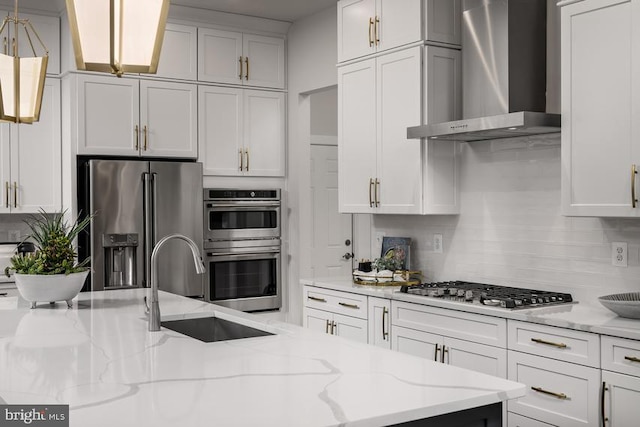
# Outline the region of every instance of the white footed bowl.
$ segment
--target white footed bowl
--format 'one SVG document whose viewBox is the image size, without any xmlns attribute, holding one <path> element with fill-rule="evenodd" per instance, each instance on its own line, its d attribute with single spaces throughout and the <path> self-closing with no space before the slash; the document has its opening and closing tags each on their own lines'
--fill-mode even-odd
<svg viewBox="0 0 640 427">
<path fill-rule="evenodd" d="M 47 302 L 66 301 L 68 306 L 71 307 L 71 301 L 81 290 L 89 271 L 69 274 L 43 275 L 14 274 L 17 289 L 22 297 L 27 301 L 31 302 L 31 308 L 35 308 L 37 302 Z"/>
<path fill-rule="evenodd" d="M 637 319 L 640 319 L 640 292 L 632 292 L 628 293 L 622 293 L 598 297 L 599 302 L 605 307 L 619 315 L 621 317 Z"/>
</svg>

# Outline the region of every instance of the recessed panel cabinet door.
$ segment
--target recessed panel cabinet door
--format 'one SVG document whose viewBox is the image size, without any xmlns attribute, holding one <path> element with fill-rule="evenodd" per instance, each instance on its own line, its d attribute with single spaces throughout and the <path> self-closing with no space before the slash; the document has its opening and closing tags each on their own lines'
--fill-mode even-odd
<svg viewBox="0 0 640 427">
<path fill-rule="evenodd" d="M 338 45 L 338 62 L 341 62 L 376 52 L 374 36 L 375 14 L 376 0 L 340 0 L 337 5 Z"/>
<path fill-rule="evenodd" d="M 603 412 L 605 416 L 608 420 L 606 424 L 609 427 L 618 427 L 633 426 L 638 424 L 638 404 L 640 401 L 640 378 L 632 376 L 620 374 L 604 370 L 602 372 L 602 381 L 606 385 Z"/>
<path fill-rule="evenodd" d="M 284 68 L 285 64 L 284 51 L 284 40 L 279 38 L 262 36 L 250 34 L 243 34 L 244 74 L 244 85 L 253 86 L 283 89 L 285 86 L 285 75 Z"/>
<path fill-rule="evenodd" d="M 0 124 L 0 176 L 2 188 L 0 192 L 2 199 L 0 199 L 0 213 L 10 213 L 11 209 L 11 177 L 11 125 L 7 123 Z"/>
<path fill-rule="evenodd" d="M 182 25 L 167 23 L 157 72 L 155 75 L 143 75 L 150 76 L 164 77 L 187 80 L 197 80 L 197 28 L 192 26 Z"/>
<path fill-rule="evenodd" d="M 241 67 L 242 55 L 242 33 L 203 28 L 199 28 L 198 31 L 198 80 L 232 84 L 242 84 L 243 74 Z"/>
<path fill-rule="evenodd" d="M 640 2 L 627 0 L 586 0 L 563 7 L 561 11 L 562 87 L 562 197 L 564 214 L 580 216 L 640 216 L 640 208 L 634 206 L 632 194 L 640 179 L 632 172 L 633 165 L 640 167 L 640 81 L 637 77 L 640 73 L 640 32 L 636 31 L 640 24 Z"/>
<path fill-rule="evenodd" d="M 422 39 L 422 0 L 377 0 L 377 26 L 375 34 L 376 38 L 377 50 L 384 50 L 405 45 Z"/>
<path fill-rule="evenodd" d="M 284 176 L 285 168 L 285 158 L 284 149 L 285 133 L 284 118 L 285 100 L 284 93 L 254 90 L 244 90 L 244 157 L 245 175 L 258 176 Z"/>
</svg>

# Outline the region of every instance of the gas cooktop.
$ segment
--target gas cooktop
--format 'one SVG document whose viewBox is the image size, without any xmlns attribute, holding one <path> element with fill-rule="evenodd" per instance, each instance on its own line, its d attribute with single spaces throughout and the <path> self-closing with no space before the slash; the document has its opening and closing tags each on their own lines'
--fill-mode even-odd
<svg viewBox="0 0 640 427">
<path fill-rule="evenodd" d="M 511 309 L 540 307 L 549 305 L 569 303 L 573 302 L 572 294 L 510 287 L 504 286 L 461 281 L 427 283 L 416 285 L 402 286 L 400 292 L 434 298 L 438 298 L 458 302 L 494 306 Z"/>
</svg>

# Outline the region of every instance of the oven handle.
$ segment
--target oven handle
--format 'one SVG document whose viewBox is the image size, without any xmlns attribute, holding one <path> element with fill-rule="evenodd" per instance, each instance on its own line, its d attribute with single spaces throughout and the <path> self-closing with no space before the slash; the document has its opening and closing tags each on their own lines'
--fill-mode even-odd
<svg viewBox="0 0 640 427">
<path fill-rule="evenodd" d="M 208 257 L 231 256 L 247 256 L 258 255 L 273 254 L 275 258 L 281 254 L 280 250 L 267 250 L 263 251 L 239 252 L 207 252 L 206 255 Z"/>
<path fill-rule="evenodd" d="M 261 202 L 257 201 L 255 202 L 238 202 L 234 203 L 230 202 L 220 203 L 207 203 L 206 206 L 208 208 L 224 208 L 247 209 L 253 209 L 257 207 L 262 207 L 269 208 L 267 207 L 280 208 L 282 203 L 276 202 Z"/>
</svg>

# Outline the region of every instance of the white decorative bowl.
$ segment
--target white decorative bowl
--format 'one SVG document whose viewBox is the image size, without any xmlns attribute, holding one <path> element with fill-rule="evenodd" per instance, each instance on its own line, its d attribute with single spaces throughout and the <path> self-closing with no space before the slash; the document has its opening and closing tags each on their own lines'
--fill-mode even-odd
<svg viewBox="0 0 640 427">
<path fill-rule="evenodd" d="M 629 293 L 622 293 L 598 297 L 599 302 L 605 307 L 622 317 L 629 318 L 640 319 L 640 292 L 633 292 Z"/>
<path fill-rule="evenodd" d="M 22 297 L 27 301 L 31 302 L 31 308 L 35 308 L 37 302 L 47 302 L 66 301 L 69 308 L 72 306 L 71 301 L 81 290 L 89 271 L 69 274 L 43 275 L 14 274 L 17 289 Z"/>
</svg>

